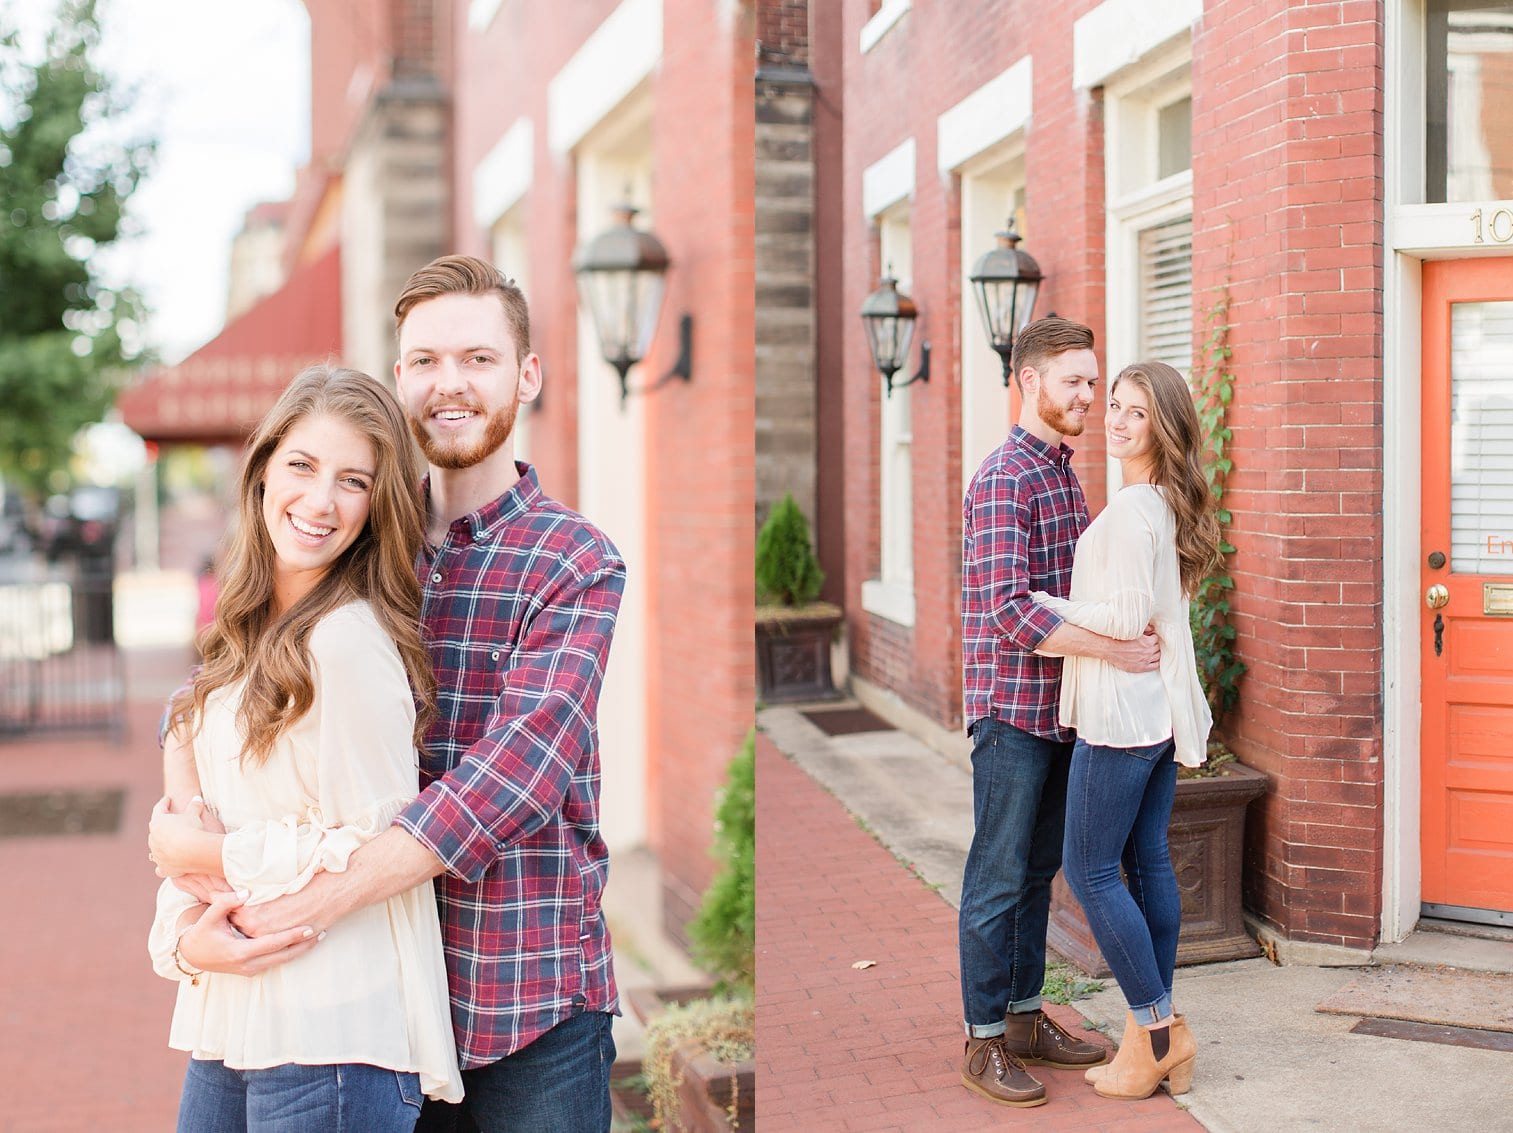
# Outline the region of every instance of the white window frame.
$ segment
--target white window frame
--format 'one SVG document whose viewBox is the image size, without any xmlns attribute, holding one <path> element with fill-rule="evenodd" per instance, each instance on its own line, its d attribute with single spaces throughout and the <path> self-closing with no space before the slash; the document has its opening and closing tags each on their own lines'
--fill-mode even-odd
<svg viewBox="0 0 1513 1133">
<path fill-rule="evenodd" d="M 525 206 L 523 201 L 517 201 L 489 226 L 489 238 L 492 261 L 507 278 L 512 278 L 529 300 L 532 295 L 528 235 L 525 219 Z M 519 408 L 512 436 L 516 459 L 528 463 L 532 462 L 530 439 L 536 406 L 534 402 L 522 402 Z"/>
<path fill-rule="evenodd" d="M 879 413 L 879 576 L 862 583 L 862 603 L 865 610 L 900 625 L 912 627 L 915 623 L 913 551 L 912 434 L 912 387 L 896 388 L 887 396 L 878 379 Z M 900 292 L 912 292 L 912 230 L 907 200 L 888 208 L 877 217 L 881 269 L 897 280 Z M 904 361 L 903 381 L 911 374 L 922 338 L 922 327 L 916 322 L 909 355 Z"/>
<path fill-rule="evenodd" d="M 1106 359 L 1111 370 L 1133 359 L 1138 351 L 1142 301 L 1139 284 L 1141 234 L 1152 227 L 1193 215 L 1192 168 L 1157 179 L 1159 110 L 1191 95 L 1191 40 L 1185 35 L 1108 79 L 1104 89 L 1105 123 L 1106 278 Z M 1110 456 L 1105 462 L 1109 496 L 1123 486 L 1119 462 Z"/>
<path fill-rule="evenodd" d="M 884 36 L 902 17 L 912 7 L 912 0 L 882 0 L 881 6 L 866 22 L 860 30 L 859 39 L 859 49 L 862 54 L 870 52 Z"/>
<path fill-rule="evenodd" d="M 1014 228 L 1025 241 L 1032 241 L 1022 203 L 1026 186 L 1023 134 L 1013 141 L 988 151 L 961 169 L 960 255 L 961 427 L 960 440 L 962 492 L 966 491 L 980 464 L 1006 437 L 1014 421 L 1015 398 L 1009 386 L 1004 386 L 1001 357 L 990 347 L 974 287 L 969 278 L 977 259 L 995 246 L 995 235 L 1012 217 Z"/>
</svg>

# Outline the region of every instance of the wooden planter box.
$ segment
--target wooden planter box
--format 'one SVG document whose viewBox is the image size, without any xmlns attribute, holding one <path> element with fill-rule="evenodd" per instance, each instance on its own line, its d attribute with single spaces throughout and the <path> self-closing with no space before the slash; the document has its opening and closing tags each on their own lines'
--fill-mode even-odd
<svg viewBox="0 0 1513 1133">
<path fill-rule="evenodd" d="M 1261 955 L 1261 949 L 1245 929 L 1241 903 L 1244 824 L 1248 804 L 1267 790 L 1267 774 L 1238 763 L 1229 763 L 1225 774 L 1208 778 L 1178 779 L 1169 834 L 1170 850 L 1181 896 L 1182 922 L 1176 963 L 1182 965 L 1248 958 Z M 1048 940 L 1050 947 L 1091 975 L 1106 979 L 1111 973 L 1098 948 L 1082 910 L 1059 872 L 1054 881 Z"/>
<path fill-rule="evenodd" d="M 843 619 L 843 611 L 833 604 L 818 602 L 797 607 L 759 606 L 756 611 L 755 626 L 759 694 L 764 703 L 832 699 L 841 695 L 833 686 L 830 658 L 831 645 Z"/>
</svg>

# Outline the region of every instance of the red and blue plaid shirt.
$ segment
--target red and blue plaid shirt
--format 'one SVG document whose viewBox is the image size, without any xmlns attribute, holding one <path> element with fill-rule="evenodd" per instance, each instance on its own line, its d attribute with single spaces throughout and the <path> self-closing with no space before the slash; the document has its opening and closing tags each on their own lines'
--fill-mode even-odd
<svg viewBox="0 0 1513 1133">
<path fill-rule="evenodd" d="M 1063 598 L 1069 594 L 1075 544 L 1088 522 L 1088 511 L 1077 477 L 1070 467 L 1071 449 L 1063 443 L 1055 448 L 1016 425 L 1007 438 L 978 468 L 965 495 L 963 511 L 962 625 L 964 722 L 968 726 L 990 715 L 1038 736 L 1067 742 L 1075 734 L 1058 723 L 1061 658 L 1037 656 L 1033 650 L 1062 623 L 1059 616 L 1033 602 L 1029 591 L 1041 590 Z"/>
<path fill-rule="evenodd" d="M 422 619 L 438 688 L 438 718 L 428 737 L 419 795 L 396 822 L 434 852 L 446 867 L 436 884 L 459 1058 L 464 1069 L 485 1065 L 513 1053 L 578 1011 L 617 1011 L 609 934 L 600 905 L 609 859 L 599 828 L 600 760 L 595 716 L 626 572 L 615 546 L 587 520 L 542 494 L 534 469 L 517 463 L 522 479 L 500 498 L 453 523 L 440 547 L 424 549 L 416 564 L 424 587 Z"/>
</svg>

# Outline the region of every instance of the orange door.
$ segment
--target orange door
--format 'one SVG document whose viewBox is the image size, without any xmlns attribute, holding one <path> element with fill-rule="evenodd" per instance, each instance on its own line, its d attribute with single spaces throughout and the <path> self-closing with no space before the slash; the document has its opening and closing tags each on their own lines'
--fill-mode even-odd
<svg viewBox="0 0 1513 1133">
<path fill-rule="evenodd" d="M 1513 258 L 1425 263 L 1423 275 L 1423 465 L 1421 589 L 1422 695 L 1421 779 L 1422 899 L 1428 915 L 1513 924 Z"/>
</svg>

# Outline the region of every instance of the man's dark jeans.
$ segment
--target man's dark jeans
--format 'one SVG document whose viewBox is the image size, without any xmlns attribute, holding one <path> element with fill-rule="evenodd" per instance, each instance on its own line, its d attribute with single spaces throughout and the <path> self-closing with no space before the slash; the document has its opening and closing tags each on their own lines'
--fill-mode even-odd
<svg viewBox="0 0 1513 1133">
<path fill-rule="evenodd" d="M 427 1100 L 415 1133 L 609 1133 L 611 1124 L 610 1071 L 616 1052 L 611 1030 L 612 1015 L 602 1012 L 583 1012 L 562 1022 L 514 1054 L 485 1066 L 463 1071 L 465 1098 L 459 1106 Z"/>
<path fill-rule="evenodd" d="M 1006 1013 L 1032 1011 L 1041 1005 L 1052 881 L 1061 864 L 1068 771 L 1073 744 L 1043 739 L 991 717 L 972 724 L 973 752 L 974 833 L 965 868 L 959 918 L 959 946 L 965 1025 L 970 1036 L 985 1037 L 1004 1033 Z"/>
</svg>

